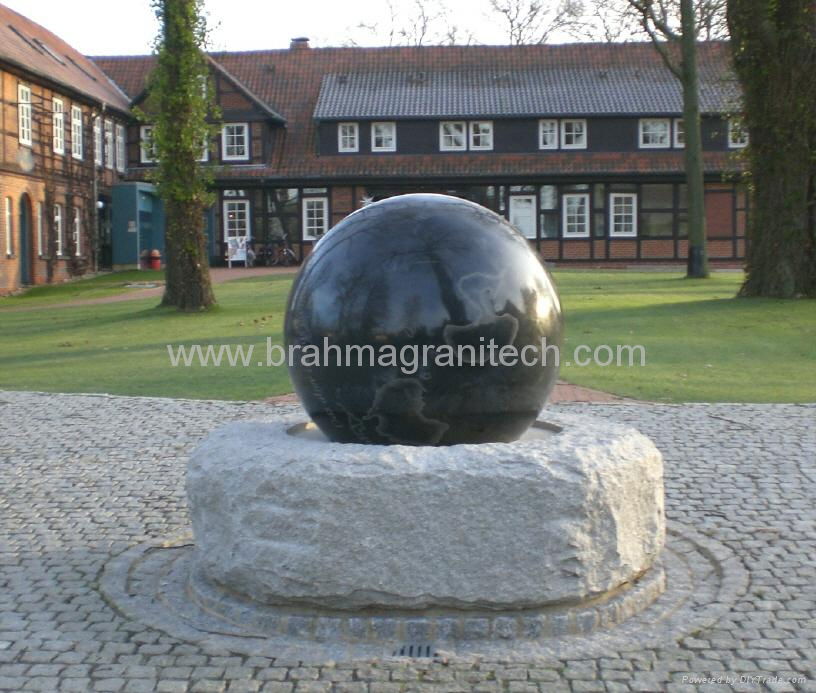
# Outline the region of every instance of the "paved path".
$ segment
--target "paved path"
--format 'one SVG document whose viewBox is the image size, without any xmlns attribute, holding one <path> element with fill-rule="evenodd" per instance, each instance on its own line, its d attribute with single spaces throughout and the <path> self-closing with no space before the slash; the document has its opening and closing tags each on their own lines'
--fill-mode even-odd
<svg viewBox="0 0 816 693">
<path fill-rule="evenodd" d="M 68 302 L 42 305 L 26 306 L 4 307 L 3 312 L 15 312 L 33 310 L 57 309 L 69 307 L 97 305 L 130 301 L 162 296 L 164 289 L 163 285 L 152 288 L 136 289 L 129 289 L 119 294 L 90 299 L 79 299 Z M 211 269 L 211 281 L 214 285 L 239 279 L 261 276 L 284 274 L 293 274 L 297 272 L 298 267 L 280 268 L 274 267 L 230 268 L 219 267 Z"/>
<path fill-rule="evenodd" d="M 385 693 L 481 691 L 608 691 L 816 691 L 816 405 L 661 405 L 628 403 L 555 405 L 563 411 L 583 412 L 634 425 L 653 438 L 665 457 L 667 516 L 728 547 L 751 577 L 715 624 L 669 643 L 643 642 L 638 648 L 607 652 L 601 657 L 530 658 L 522 661 L 483 658 L 389 659 L 361 662 L 323 662 L 307 665 L 300 661 L 237 655 L 211 644 L 193 645 L 123 617 L 98 592 L 99 573 L 112 557 L 141 542 L 173 535 L 189 527 L 183 488 L 186 459 L 192 447 L 215 425 L 237 419 L 273 420 L 283 409 L 269 404 L 0 392 L 0 691 L 231 691 Z"/>
</svg>

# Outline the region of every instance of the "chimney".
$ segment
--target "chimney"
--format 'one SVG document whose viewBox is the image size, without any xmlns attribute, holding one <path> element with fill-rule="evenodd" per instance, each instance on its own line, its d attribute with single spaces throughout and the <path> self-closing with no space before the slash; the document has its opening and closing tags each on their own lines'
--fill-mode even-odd
<svg viewBox="0 0 816 693">
<path fill-rule="evenodd" d="M 309 37 L 297 37 L 291 39 L 290 46 L 290 50 L 302 50 L 310 48 L 309 41 Z"/>
</svg>

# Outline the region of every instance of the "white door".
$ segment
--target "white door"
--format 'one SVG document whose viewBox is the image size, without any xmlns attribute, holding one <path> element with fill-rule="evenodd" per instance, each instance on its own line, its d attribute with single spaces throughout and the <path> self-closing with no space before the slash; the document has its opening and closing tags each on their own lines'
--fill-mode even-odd
<svg viewBox="0 0 816 693">
<path fill-rule="evenodd" d="M 533 195 L 515 195 L 510 197 L 509 202 L 509 221 L 514 226 L 528 239 L 536 239 L 536 197 Z"/>
<path fill-rule="evenodd" d="M 228 266 L 232 267 L 232 262 L 243 262 L 246 266 L 247 260 L 247 247 L 250 240 L 250 205 L 248 200 L 235 200 L 225 199 L 223 205 L 223 227 Z"/>
</svg>

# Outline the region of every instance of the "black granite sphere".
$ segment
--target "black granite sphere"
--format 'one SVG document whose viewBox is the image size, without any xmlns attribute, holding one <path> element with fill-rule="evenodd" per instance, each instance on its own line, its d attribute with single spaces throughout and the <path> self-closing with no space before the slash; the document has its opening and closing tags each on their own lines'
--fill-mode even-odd
<svg viewBox="0 0 816 693">
<path fill-rule="evenodd" d="M 514 441 L 534 422 L 555 382 L 559 366 L 552 345 L 560 349 L 563 327 L 560 303 L 551 278 L 526 241 L 505 219 L 475 203 L 444 195 L 414 194 L 395 197 L 369 205 L 346 218 L 317 243 L 292 286 L 286 314 L 285 335 L 294 389 L 310 416 L 329 439 L 338 442 L 426 445 Z"/>
</svg>

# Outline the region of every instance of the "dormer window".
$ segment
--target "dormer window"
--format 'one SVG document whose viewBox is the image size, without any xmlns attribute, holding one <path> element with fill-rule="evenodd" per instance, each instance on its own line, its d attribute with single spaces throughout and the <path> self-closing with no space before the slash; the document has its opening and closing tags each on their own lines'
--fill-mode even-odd
<svg viewBox="0 0 816 693">
<path fill-rule="evenodd" d="M 543 119 L 539 121 L 539 149 L 558 149 L 558 121 L 554 119 Z"/>
<path fill-rule="evenodd" d="M 339 123 L 338 128 L 338 152 L 359 152 L 359 129 L 357 123 Z"/>
<path fill-rule="evenodd" d="M 748 134 L 739 118 L 730 118 L 728 122 L 728 144 L 729 148 L 743 148 L 747 146 L 749 142 Z"/>
<path fill-rule="evenodd" d="M 670 129 L 670 120 L 667 118 L 647 118 L 639 120 L 639 148 L 669 148 L 671 140 Z"/>
<path fill-rule="evenodd" d="M 472 121 L 470 124 L 470 146 L 471 150 L 493 150 L 493 125 L 492 121 Z"/>
<path fill-rule="evenodd" d="M 676 118 L 674 121 L 674 133 L 673 146 L 676 148 L 685 148 L 685 143 L 684 122 L 682 118 Z"/>
<path fill-rule="evenodd" d="M 587 124 L 585 119 L 566 119 L 561 121 L 561 145 L 562 149 L 586 149 L 587 145 Z"/>
<path fill-rule="evenodd" d="M 249 160 L 248 123 L 231 123 L 223 126 L 222 133 L 222 159 L 226 161 L 230 161 Z"/>
<path fill-rule="evenodd" d="M 371 148 L 372 152 L 391 152 L 396 151 L 396 122 L 374 122 L 371 126 Z"/>
<path fill-rule="evenodd" d="M 444 121 L 440 123 L 440 151 L 460 151 L 467 149 L 466 132 L 466 123 L 463 121 Z"/>
</svg>

